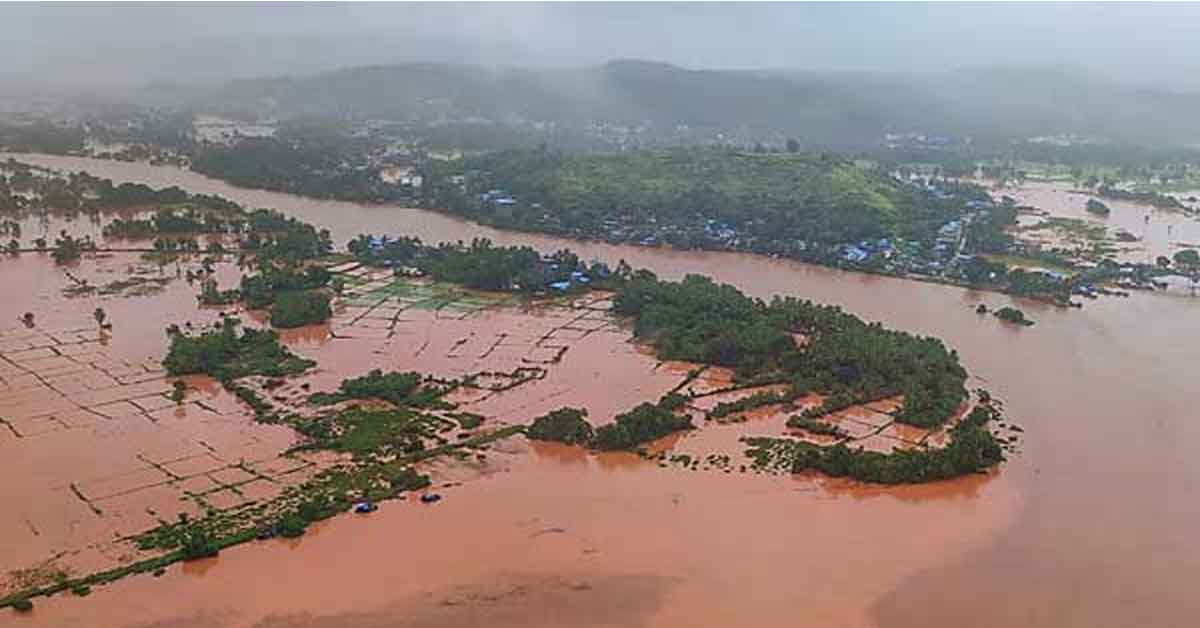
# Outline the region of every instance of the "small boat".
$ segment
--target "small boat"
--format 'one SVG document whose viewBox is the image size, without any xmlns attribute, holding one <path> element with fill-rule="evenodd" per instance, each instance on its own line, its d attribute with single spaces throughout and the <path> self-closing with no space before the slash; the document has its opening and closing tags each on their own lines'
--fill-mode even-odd
<svg viewBox="0 0 1200 628">
<path fill-rule="evenodd" d="M 436 502 L 441 500 L 441 495 L 436 493 L 427 493 L 420 496 L 420 501 L 427 504 Z"/>
<path fill-rule="evenodd" d="M 354 503 L 353 512 L 360 514 L 367 514 L 377 510 L 378 506 L 372 502 L 368 501 Z"/>
</svg>

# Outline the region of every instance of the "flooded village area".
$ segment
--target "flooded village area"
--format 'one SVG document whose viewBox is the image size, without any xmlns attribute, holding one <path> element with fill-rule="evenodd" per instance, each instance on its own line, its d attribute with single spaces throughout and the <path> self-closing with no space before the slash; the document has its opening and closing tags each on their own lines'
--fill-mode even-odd
<svg viewBox="0 0 1200 628">
<path fill-rule="evenodd" d="M 759 257 L 580 243 L 493 230 L 425 211 L 321 201 L 235 188 L 172 168 L 49 157 L 36 160 L 114 178 L 227 196 L 249 207 L 272 206 L 331 230 L 338 247 L 361 232 L 411 233 L 431 242 L 486 237 L 550 251 L 570 245 L 583 257 L 628 261 L 671 277 L 698 271 L 762 297 L 799 292 L 898 327 L 946 337 L 972 372 L 969 386 L 993 390 L 1026 433 L 1000 469 L 950 481 L 888 487 L 806 473 L 771 473 L 753 466 L 742 437 L 786 435 L 825 444 L 839 440 L 879 453 L 941 447 L 949 427 L 927 430 L 895 422 L 899 397 L 853 406 L 826 417 L 837 429 L 826 436 L 787 427 L 788 417 L 824 401 L 817 395 L 729 414 L 715 408 L 774 388 L 735 386 L 732 370 L 658 359 L 611 310 L 612 295 L 599 291 L 535 300 L 396 275 L 339 257 L 322 263 L 346 284 L 327 323 L 279 331 L 284 347 L 317 365 L 279 383 L 256 377 L 248 385 L 277 408 L 311 413 L 310 397 L 373 371 L 411 371 L 463 383 L 444 397 L 453 406 L 434 410 L 424 447 L 438 452 L 413 464 L 431 483 L 379 502 L 370 515 L 343 514 L 314 524 L 300 538 L 265 538 L 76 593 L 37 598 L 33 614 L 2 618 L 23 626 L 320 626 L 785 625 L 904 626 L 915 604 L 950 622 L 974 616 L 968 593 L 982 586 L 1038 601 L 1038 579 L 1079 578 L 1094 586 L 1134 586 L 1126 577 L 1106 585 L 1061 558 L 1089 555 L 1107 544 L 1107 533 L 1086 526 L 1088 505 L 1112 497 L 1074 465 L 1081 456 L 1107 452 L 1112 467 L 1093 470 L 1122 491 L 1137 492 L 1116 477 L 1159 478 L 1141 454 L 1127 458 L 1122 443 L 1137 443 L 1147 432 L 1128 418 L 1151 391 L 1143 384 L 1121 390 L 1118 363 L 1134 358 L 1169 392 L 1153 404 L 1157 416 L 1182 418 L 1184 381 L 1150 361 L 1187 359 L 1189 349 L 1170 339 L 1192 316 L 1186 291 L 1100 300 L 1074 311 L 980 291 L 830 270 Z M 163 368 L 171 325 L 203 330 L 234 313 L 246 327 L 269 326 L 265 311 L 198 303 L 204 254 L 147 255 L 140 243 L 105 239 L 102 218 L 26 215 L 22 240 L 67 233 L 94 238 L 101 250 L 60 266 L 47 253 L 23 252 L 0 261 L 0 416 L 0 450 L 6 461 L 0 566 L 9 592 L 134 564 L 162 552 L 139 541 L 149 530 L 213 512 L 252 513 L 355 461 L 349 453 L 309 450 L 293 425 L 258 422 L 254 408 L 208 376 L 170 377 Z M 640 452 L 595 452 L 504 431 L 558 408 L 585 407 L 595 425 L 673 391 L 683 393 L 696 428 L 652 442 Z M 1018 303 L 1039 320 L 1030 330 L 978 319 L 972 308 Z M 246 271 L 229 253 L 208 264 L 220 288 L 234 288 Z M 1125 525 L 1177 531 L 1200 519 L 1193 508 Z M 1164 311 L 1171 325 L 1134 345 L 1118 331 Z M 1011 557 L 1029 558 L 1035 578 L 1015 578 Z M 1145 543 L 1110 552 L 1164 551 L 1147 535 Z M 1187 469 L 1186 459 L 1167 453 L 1162 464 Z M 1156 513 L 1148 495 L 1129 507 Z"/>
</svg>

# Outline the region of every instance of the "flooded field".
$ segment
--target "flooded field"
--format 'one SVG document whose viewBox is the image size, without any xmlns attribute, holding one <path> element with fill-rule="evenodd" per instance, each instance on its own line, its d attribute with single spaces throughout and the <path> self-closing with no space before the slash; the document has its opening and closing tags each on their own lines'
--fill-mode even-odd
<svg viewBox="0 0 1200 628">
<path fill-rule="evenodd" d="M 55 266 L 45 255 L 28 254 L 0 267 L 6 285 L 32 275 L 42 287 L 6 304 L 7 321 L 31 312 L 37 324 L 3 327 L 0 336 L 0 429 L 10 474 L 2 495 L 15 505 L 0 522 L 15 551 L 0 556 L 10 589 L 41 573 L 83 575 L 122 564 L 141 556 L 129 539 L 164 523 L 273 499 L 326 467 L 329 457 L 286 453 L 301 439 L 289 428 L 256 423 L 252 412 L 213 380 L 198 375 L 185 378 L 191 392 L 181 403 L 170 399 L 173 381 L 160 366 L 170 323 L 199 328 L 214 323 L 221 311 L 196 305 L 195 288 L 166 267 L 191 268 L 195 262 L 186 258 L 160 267 L 132 254 L 94 254 L 67 268 Z M 447 380 L 475 376 L 475 384 L 451 393 L 458 410 L 483 416 L 488 426 L 528 423 L 531 418 L 564 406 L 587 408 L 594 423 L 606 424 L 617 414 L 687 384 L 699 424 L 714 405 L 761 391 L 764 387 L 730 391 L 731 372 L 715 368 L 690 379 L 696 364 L 658 362 L 610 312 L 612 296 L 602 292 L 531 303 L 506 295 L 467 291 L 454 286 L 392 277 L 391 272 L 352 267 L 342 274 L 348 286 L 330 323 L 284 331 L 284 342 L 319 363 L 317 370 L 264 393 L 301 411 L 309 391 L 335 390 L 342 380 L 372 371 L 417 371 Z M 776 436 L 786 432 L 787 411 L 775 406 L 723 418 L 696 431 L 663 439 L 651 448 L 685 469 L 747 472 L 741 436 Z M 929 433 L 913 428 L 902 434 L 888 411 L 898 404 L 883 402 L 839 412 L 833 419 L 848 442 L 879 451 L 922 446 Z M 434 461 L 429 464 L 434 476 L 449 482 L 496 470 L 492 464 L 464 465 Z M 635 455 L 600 456 L 606 466 L 652 469 Z M 240 273 L 231 262 L 217 264 L 219 281 L 234 285 Z M 94 305 L 112 312 L 107 329 L 87 320 Z M 550 456 L 587 462 L 587 452 L 561 448 Z M 236 312 L 262 324 L 262 311 Z"/>
<path fill-rule="evenodd" d="M 843 306 L 870 321 L 941 337 L 958 350 L 973 379 L 1005 400 L 1008 415 L 1026 430 L 1021 454 L 990 476 L 891 490 L 810 477 L 694 471 L 622 454 L 591 455 L 575 449 L 527 445 L 521 438 L 496 447 L 487 464 L 474 469 L 434 467 L 446 499 L 437 505 L 391 502 L 370 518 L 337 517 L 298 542 L 265 541 L 171 570 L 162 578 L 134 577 L 94 592 L 86 601 L 57 595 L 26 617 L 4 617 L 20 626 L 470 626 L 470 625 L 571 625 L 721 626 L 1187 626 L 1200 612 L 1188 577 L 1200 565 L 1190 534 L 1200 524 L 1200 428 L 1195 421 L 1193 365 L 1200 359 L 1200 344 L 1192 341 L 1200 302 L 1183 296 L 1136 294 L 1088 303 L 1082 311 L 1019 302 L 1039 325 L 1022 330 L 980 319 L 971 310 L 980 301 L 991 307 L 1012 303 L 1008 297 L 746 256 L 581 244 L 524 234 L 502 233 L 420 210 L 319 201 L 244 190 L 171 168 L 45 157 L 29 160 L 118 179 L 215 192 L 251 206 L 272 206 L 330 228 L 339 244 L 360 232 L 410 233 L 430 241 L 488 236 L 499 243 L 526 243 L 545 250 L 571 246 L 584 258 L 623 259 L 672 279 L 689 272 L 707 274 L 756 295 L 794 294 Z M 548 315 L 523 331 L 500 309 L 492 325 L 467 321 L 417 355 L 424 341 L 420 322 L 408 329 L 388 310 L 373 317 L 368 300 L 338 313 L 328 332 L 306 332 L 287 342 L 322 362 L 428 365 L 429 370 L 473 368 L 446 355 L 462 336 L 473 357 L 503 330 L 523 342 L 574 326 L 569 316 Z M 600 340 L 616 331 L 595 331 L 573 346 L 529 397 L 549 406 L 566 405 L 561 396 L 619 408 L 612 398 L 635 385 L 648 392 L 669 389 L 683 374 L 621 344 L 622 357 Z M 0 262 L 6 287 L 21 277 L 17 293 L 34 305 L 5 302 L 6 329 L 33 308 L 42 327 L 55 331 L 94 328 L 88 299 L 64 303 L 46 297 L 68 281 L 49 271 L 13 268 L 38 263 L 32 255 Z M 107 303 L 118 357 L 147 360 L 163 349 L 165 320 L 138 326 L 146 340 L 123 340 L 122 317 Z M 778 429 L 778 413 L 702 430 L 690 438 L 717 438 L 725 427 Z M 499 416 L 525 414 L 500 398 L 479 400 Z M 361 343 L 367 352 L 338 349 L 344 330 L 348 343 Z M 363 338 L 348 338 L 362 312 Z M 843 421 L 872 424 L 870 412 Z M 920 442 L 920 435 L 891 434 L 899 441 Z M 27 550 L 6 543 L 2 556 Z M 154 298 L 169 299 L 176 283 Z"/>
<path fill-rule="evenodd" d="M 1004 189 L 1003 193 L 1013 197 L 1019 204 L 1033 206 L 1050 216 L 1081 221 L 1085 224 L 1103 228 L 1110 243 L 1117 233 L 1123 231 L 1137 238 L 1136 242 L 1116 243 L 1118 251 L 1115 257 L 1122 261 L 1138 263 L 1153 263 L 1158 256 L 1170 257 L 1179 251 L 1192 246 L 1200 246 L 1200 220 L 1178 211 L 1158 209 L 1148 205 L 1118 200 L 1102 199 L 1111 210 L 1110 216 L 1102 217 L 1087 212 L 1085 208 L 1089 195 L 1073 190 L 1069 182 L 1032 182 Z M 1065 238 L 1050 229 L 1022 233 L 1022 239 L 1053 246 L 1067 243 Z M 1032 224 L 1040 221 L 1031 216 L 1022 224 Z"/>
</svg>

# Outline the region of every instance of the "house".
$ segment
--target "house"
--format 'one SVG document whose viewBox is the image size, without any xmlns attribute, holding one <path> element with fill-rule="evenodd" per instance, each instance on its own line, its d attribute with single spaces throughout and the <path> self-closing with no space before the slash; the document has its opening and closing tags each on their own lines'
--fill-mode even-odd
<svg viewBox="0 0 1200 628">
<path fill-rule="evenodd" d="M 864 261 L 870 256 L 869 252 L 856 246 L 847 246 L 843 254 L 843 258 L 848 261 L 856 263 Z"/>
<path fill-rule="evenodd" d="M 503 190 L 499 189 L 493 189 L 479 195 L 481 205 L 485 206 L 489 206 L 493 208 L 500 207 L 513 207 L 516 203 L 516 199 Z"/>
<path fill-rule="evenodd" d="M 417 188 L 421 187 L 424 178 L 411 167 L 407 166 L 389 166 L 380 170 L 379 176 L 380 180 L 386 184 Z"/>
</svg>

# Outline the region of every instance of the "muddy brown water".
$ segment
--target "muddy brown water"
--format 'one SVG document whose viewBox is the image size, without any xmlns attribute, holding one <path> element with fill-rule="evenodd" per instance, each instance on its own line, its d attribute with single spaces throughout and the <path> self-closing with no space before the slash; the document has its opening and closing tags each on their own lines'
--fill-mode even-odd
<svg viewBox="0 0 1200 628">
<path fill-rule="evenodd" d="M 1124 230 L 1140 240 L 1132 243 L 1116 243 L 1121 250 L 1116 257 L 1124 261 L 1139 263 L 1153 263 L 1158 256 L 1171 256 L 1184 248 L 1181 244 L 1200 245 L 1200 220 L 1178 211 L 1157 209 L 1148 205 L 1119 200 L 1101 199 L 1111 210 L 1110 215 L 1102 217 L 1085 211 L 1086 203 L 1091 196 L 1074 190 L 1069 182 L 1030 182 L 1017 187 L 1006 188 L 1002 193 L 1017 199 L 1018 203 L 1046 210 L 1056 217 L 1079 219 L 1091 224 L 1106 226 L 1111 237 L 1117 230 Z"/>
<path fill-rule="evenodd" d="M 339 244 L 361 232 L 412 233 L 430 241 L 489 237 L 499 243 L 526 243 L 547 251 L 569 245 L 586 258 L 623 259 L 672 279 L 691 272 L 707 274 L 758 296 L 791 294 L 840 305 L 867 319 L 942 338 L 958 350 L 974 381 L 1005 400 L 1009 418 L 1026 429 L 1020 454 L 995 474 L 928 486 L 882 489 L 826 480 L 664 470 L 637 458 L 589 455 L 514 441 L 510 458 L 446 493 L 439 505 L 391 502 L 370 518 L 335 518 L 295 544 L 241 547 L 202 565 L 174 568 L 162 578 L 137 577 L 100 590 L 84 601 L 61 597 L 41 602 L 29 618 L 0 617 L 16 625 L 93 626 L 468 626 L 472 625 L 771 626 L 1188 626 L 1200 613 L 1190 576 L 1200 567 L 1200 550 L 1191 540 L 1200 522 L 1200 435 L 1193 368 L 1200 358 L 1196 326 L 1200 301 L 1185 297 L 1136 293 L 1128 299 L 1101 299 L 1069 312 L 1020 301 L 1037 326 L 1017 329 L 972 312 L 975 304 L 1007 305 L 1009 297 L 943 286 L 855 274 L 758 257 L 588 244 L 490 229 L 428 211 L 323 201 L 237 188 L 178 169 L 84 159 L 23 156 L 26 161 L 113 178 L 219 194 L 250 206 L 272 206 L 332 230 Z M 600 382 L 596 395 L 611 395 Z"/>
</svg>

